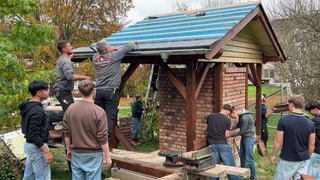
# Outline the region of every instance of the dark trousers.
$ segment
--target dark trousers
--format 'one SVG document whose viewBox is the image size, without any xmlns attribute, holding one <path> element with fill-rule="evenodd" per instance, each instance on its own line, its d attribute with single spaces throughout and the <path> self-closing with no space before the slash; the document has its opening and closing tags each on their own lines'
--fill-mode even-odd
<svg viewBox="0 0 320 180">
<path fill-rule="evenodd" d="M 111 88 L 109 89 L 97 89 L 95 98 L 94 103 L 104 109 L 107 115 L 108 127 L 108 134 L 109 144 L 110 144 L 113 134 L 113 129 L 115 121 L 116 123 L 117 112 L 118 114 L 118 109 L 120 98 L 120 93 L 118 89 L 115 89 Z"/>
<path fill-rule="evenodd" d="M 261 138 L 267 148 L 268 134 L 268 129 L 267 124 L 263 124 L 262 122 L 261 127 Z"/>
<path fill-rule="evenodd" d="M 69 91 L 61 90 L 57 90 L 56 92 L 55 90 L 55 94 L 57 99 L 62 107 L 63 111 L 64 113 L 70 104 L 74 103 L 74 100 L 71 92 Z"/>
<path fill-rule="evenodd" d="M 63 113 L 64 115 L 64 113 L 69 106 L 70 105 L 75 102 L 74 101 L 72 94 L 72 92 L 70 91 L 60 90 L 56 90 L 55 93 L 57 99 L 62 107 L 63 111 Z M 71 161 L 68 161 L 69 170 L 71 171 Z M 62 140 L 64 144 L 64 134 L 62 134 Z M 67 152 L 67 150 L 64 151 Z M 63 114 L 62 116 L 63 118 Z"/>
</svg>

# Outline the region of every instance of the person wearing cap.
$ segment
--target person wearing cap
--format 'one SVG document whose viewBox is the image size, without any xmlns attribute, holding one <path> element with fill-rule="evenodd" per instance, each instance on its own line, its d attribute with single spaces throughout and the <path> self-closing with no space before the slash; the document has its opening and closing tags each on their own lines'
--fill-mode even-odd
<svg viewBox="0 0 320 180">
<path fill-rule="evenodd" d="M 314 123 L 316 136 L 315 144 L 315 148 L 310 158 L 310 160 L 308 168 L 308 175 L 314 176 L 318 180 L 320 179 L 320 101 L 318 100 L 310 100 L 305 106 L 305 110 L 309 112 L 311 114 L 315 116 L 313 120 L 312 118 L 312 122 Z"/>
<path fill-rule="evenodd" d="M 266 101 L 266 96 L 264 93 L 261 98 L 261 138 L 264 143 L 265 147 L 267 147 L 268 135 L 268 126 L 267 128 L 268 119 L 272 114 L 274 109 L 268 111 L 267 108 L 266 103 L 265 105 Z"/>
<path fill-rule="evenodd" d="M 230 136 L 231 120 L 229 117 L 231 113 L 232 113 L 234 108 L 230 105 L 228 104 L 224 104 L 220 111 L 220 112 L 210 114 L 207 118 L 207 140 L 212 149 L 215 164 L 220 164 L 221 161 L 224 165 L 232 166 L 236 166 L 234 157 L 231 146 L 228 142 L 227 138 L 231 137 Z M 229 180 L 241 180 L 240 176 L 230 175 L 228 175 Z M 214 180 L 218 180 L 219 178 L 212 177 L 209 179 Z"/>
<path fill-rule="evenodd" d="M 242 168 L 246 168 L 246 166 L 247 162 L 250 166 L 250 180 L 255 180 L 257 179 L 256 172 L 256 164 L 254 158 L 254 146 L 256 139 L 255 129 L 254 125 L 254 121 L 251 112 L 245 109 L 244 109 L 237 107 L 230 116 L 233 118 L 238 120 L 236 124 L 230 129 L 232 130 L 239 129 L 239 131 L 233 134 L 231 134 L 231 137 L 241 136 L 240 147 L 240 154 L 239 152 L 240 160 L 240 164 Z"/>
<path fill-rule="evenodd" d="M 307 174 L 309 161 L 311 155 L 314 151 L 315 137 L 315 128 L 313 122 L 304 115 L 302 109 L 306 99 L 301 95 L 294 95 L 289 97 L 288 102 L 288 108 L 291 113 L 285 116 L 281 117 L 278 123 L 277 127 L 277 131 L 274 140 L 272 157 L 271 155 L 270 160 L 271 164 L 274 164 L 279 150 L 282 149 L 277 163 L 276 174 L 274 178 L 276 180 L 283 180 L 291 178 L 295 179 L 301 179 L 301 174 Z"/>
<path fill-rule="evenodd" d="M 120 98 L 119 87 L 121 83 L 121 71 L 120 66 L 123 58 L 127 53 L 132 51 L 138 43 L 137 41 L 133 41 L 124 45 L 118 49 L 110 46 L 106 40 L 102 40 L 97 43 L 96 48 L 98 52 L 93 56 L 92 61 L 95 70 L 96 76 L 96 95 L 94 101 L 95 103 L 104 109 L 107 115 L 108 125 L 108 132 L 109 144 L 111 143 L 113 132 L 114 123 L 116 120 Z"/>
</svg>

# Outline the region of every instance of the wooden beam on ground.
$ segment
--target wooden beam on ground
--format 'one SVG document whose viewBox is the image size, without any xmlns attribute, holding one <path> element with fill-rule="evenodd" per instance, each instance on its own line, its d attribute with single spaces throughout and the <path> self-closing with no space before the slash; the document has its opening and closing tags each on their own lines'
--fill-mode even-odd
<svg viewBox="0 0 320 180">
<path fill-rule="evenodd" d="M 184 180 L 186 179 L 185 175 L 186 177 L 185 173 L 179 172 L 172 174 L 156 179 L 159 180 Z"/>
<path fill-rule="evenodd" d="M 112 152 L 111 155 L 111 156 L 113 163 L 116 163 L 117 167 L 126 169 L 132 171 L 145 174 L 152 176 L 159 177 L 159 178 L 162 177 L 172 174 L 177 172 L 175 171 L 156 164 L 147 162 L 143 162 L 135 159 L 131 159 L 119 157 L 112 156 Z"/>
<path fill-rule="evenodd" d="M 250 174 L 250 170 L 247 168 L 236 167 L 223 165 L 216 165 L 216 167 L 209 169 L 208 170 L 199 172 L 198 174 L 206 176 L 217 177 L 222 177 L 228 174 L 240 176 L 244 177 L 248 177 Z"/>
</svg>

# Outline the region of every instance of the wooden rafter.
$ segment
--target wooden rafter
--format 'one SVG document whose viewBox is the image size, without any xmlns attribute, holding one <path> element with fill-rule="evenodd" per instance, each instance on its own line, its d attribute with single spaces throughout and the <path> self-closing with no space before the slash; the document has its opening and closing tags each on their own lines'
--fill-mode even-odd
<svg viewBox="0 0 320 180">
<path fill-rule="evenodd" d="M 125 72 L 122 76 L 121 84 L 120 85 L 119 89 L 121 90 L 124 86 L 127 81 L 134 72 L 139 65 L 140 65 L 140 61 L 133 61 L 135 62 L 131 62 L 129 66 Z"/>
<path fill-rule="evenodd" d="M 202 86 L 204 82 L 209 70 L 211 65 L 213 64 L 211 63 L 205 63 L 205 66 L 202 71 L 201 69 L 201 73 L 202 72 L 199 82 L 197 84 L 195 96 L 195 98 L 196 100 L 200 92 Z"/>
<path fill-rule="evenodd" d="M 158 64 L 161 66 L 162 72 L 163 70 L 165 75 L 166 74 L 169 79 L 173 84 L 185 100 L 186 98 L 186 88 L 182 82 L 178 79 L 175 76 L 168 65 L 162 62 Z"/>
<path fill-rule="evenodd" d="M 260 87 L 262 85 L 259 85 L 259 83 L 261 80 L 261 78 L 260 80 L 257 74 L 257 70 L 255 66 L 255 64 L 249 64 L 251 75 L 252 75 L 253 83 L 256 87 Z"/>
</svg>

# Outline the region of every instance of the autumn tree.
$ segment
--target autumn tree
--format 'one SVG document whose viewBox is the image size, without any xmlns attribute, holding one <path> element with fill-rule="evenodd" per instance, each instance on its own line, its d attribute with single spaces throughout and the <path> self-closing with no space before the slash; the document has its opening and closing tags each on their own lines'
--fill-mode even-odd
<svg viewBox="0 0 320 180">
<path fill-rule="evenodd" d="M 50 81 L 54 75 L 54 71 L 41 71 L 39 70 L 35 73 L 28 73 L 22 63 L 32 63 L 31 57 L 37 52 L 36 49 L 47 44 L 49 46 L 54 43 L 57 37 L 55 29 L 51 26 L 47 24 L 43 24 L 36 20 L 34 11 L 41 11 L 41 5 L 34 0 L 24 1 L 26 0 L 12 0 L 10 1 L 2 1 L 0 11 L 0 70 L 1 74 L 0 89 L 0 126 L 15 127 L 20 124 L 20 120 L 17 106 L 29 97 L 29 93 L 27 89 L 27 86 L 31 80 L 39 79 L 47 81 Z"/>
<path fill-rule="evenodd" d="M 133 7 L 132 0 L 60 0 L 48 0 L 44 2 L 46 12 L 43 21 L 49 22 L 54 25 L 58 27 L 61 33 L 61 40 L 66 40 L 72 42 L 74 46 L 87 46 L 100 40 L 103 38 L 107 37 L 123 28 L 128 22 L 126 22 L 127 12 Z"/>
</svg>

